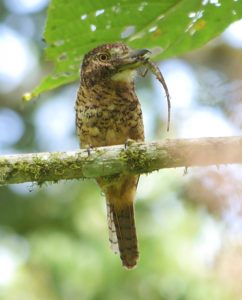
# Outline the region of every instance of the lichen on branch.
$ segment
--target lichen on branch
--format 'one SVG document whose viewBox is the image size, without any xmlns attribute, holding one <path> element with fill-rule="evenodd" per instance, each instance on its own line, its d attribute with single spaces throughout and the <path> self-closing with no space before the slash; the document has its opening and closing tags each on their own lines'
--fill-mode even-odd
<svg viewBox="0 0 242 300">
<path fill-rule="evenodd" d="M 178 167 L 204 166 L 209 165 L 229 164 L 242 163 L 242 137 L 221 137 L 218 138 L 182 139 L 164 140 L 159 142 L 143 143 L 133 143 L 127 146 L 123 145 L 96 148 L 89 151 L 83 149 L 75 151 L 65 152 L 39 153 L 27 154 L 5 155 L 0 156 L 0 185 L 28 182 L 36 182 L 40 184 L 49 181 L 55 182 L 61 180 L 115 176 L 121 173 L 130 174 L 137 174 L 148 173 L 158 169 Z"/>
</svg>

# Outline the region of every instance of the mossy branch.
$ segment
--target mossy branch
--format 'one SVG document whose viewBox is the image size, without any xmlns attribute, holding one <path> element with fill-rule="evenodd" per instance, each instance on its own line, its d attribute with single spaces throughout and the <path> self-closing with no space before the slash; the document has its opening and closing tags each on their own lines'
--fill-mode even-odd
<svg viewBox="0 0 242 300">
<path fill-rule="evenodd" d="M 35 182 L 42 183 L 46 181 L 56 181 L 64 179 L 93 178 L 103 176 L 109 176 L 116 175 L 120 173 L 133 174 L 137 174 L 148 173 L 160 169 L 165 168 L 199 166 L 242 163 L 242 137 L 222 137 L 218 138 L 182 139 L 171 140 L 167 139 L 159 142 L 143 143 L 132 143 L 125 147 L 124 145 L 96 148 L 89 151 L 84 149 L 70 152 L 64 152 L 42 153 L 28 154 L 6 155 L 0 156 L 0 185 L 27 182 Z"/>
</svg>

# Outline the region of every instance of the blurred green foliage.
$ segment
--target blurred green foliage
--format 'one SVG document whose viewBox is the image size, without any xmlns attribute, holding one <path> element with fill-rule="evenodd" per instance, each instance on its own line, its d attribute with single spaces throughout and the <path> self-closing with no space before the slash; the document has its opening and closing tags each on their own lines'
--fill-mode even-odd
<svg viewBox="0 0 242 300">
<path fill-rule="evenodd" d="M 37 188 L 27 196 L 14 196 L 11 191 L 6 192 L 7 197 L 1 198 L 0 220 L 3 228 L 9 228 L 28 241 L 30 255 L 24 265 L 18 272 L 17 280 L 12 284 L 5 298 L 3 293 L 2 299 L 16 299 L 22 296 L 26 299 L 43 299 L 43 297 L 50 299 L 148 299 L 184 299 L 201 300 L 209 298 L 214 299 L 230 299 L 230 293 L 220 286 L 212 274 L 207 273 L 195 252 L 197 235 L 202 228 L 205 217 L 199 211 L 195 212 L 185 206 L 170 194 L 172 189 L 179 193 L 180 174 L 175 176 L 174 171 L 166 171 L 158 175 L 150 175 L 158 188 L 147 198 L 139 198 L 136 204 L 136 211 L 137 227 L 140 244 L 141 257 L 138 267 L 132 271 L 123 270 L 118 256 L 114 256 L 109 249 L 104 206 L 104 200 L 95 184 L 87 181 L 78 183 L 74 182 L 64 183 L 43 188 Z M 162 202 L 155 200 L 155 194 L 162 198 Z M 159 182 L 164 182 L 161 192 L 159 190 Z M 9 232 L 10 237 L 14 232 Z M 140 184 L 146 184 L 141 180 Z"/>
</svg>

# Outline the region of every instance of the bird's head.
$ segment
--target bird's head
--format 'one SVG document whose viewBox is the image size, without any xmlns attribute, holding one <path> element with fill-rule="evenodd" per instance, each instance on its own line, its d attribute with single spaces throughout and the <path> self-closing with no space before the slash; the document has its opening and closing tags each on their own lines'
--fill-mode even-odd
<svg viewBox="0 0 242 300">
<path fill-rule="evenodd" d="M 132 81 L 134 77 L 135 71 L 138 67 L 142 66 L 149 57 L 150 51 L 146 49 L 135 50 L 127 46 L 126 44 L 119 42 L 120 43 L 105 44 L 95 48 L 89 52 L 85 55 L 83 60 L 81 73 L 82 79 L 88 86 L 92 85 L 109 80 L 120 81 Z"/>
</svg>

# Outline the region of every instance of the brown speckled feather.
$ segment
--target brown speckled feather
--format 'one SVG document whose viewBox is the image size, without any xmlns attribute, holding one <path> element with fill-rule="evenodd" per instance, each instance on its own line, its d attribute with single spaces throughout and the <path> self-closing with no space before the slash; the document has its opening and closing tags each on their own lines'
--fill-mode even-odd
<svg viewBox="0 0 242 300">
<path fill-rule="evenodd" d="M 126 68 L 125 71 L 120 71 L 120 66 L 126 65 L 127 55 L 133 50 L 121 43 L 103 45 L 90 51 L 84 58 L 81 73 L 81 81 L 76 102 L 76 121 L 78 134 L 82 148 L 91 146 L 96 147 L 101 146 L 123 144 L 129 139 L 140 141 L 144 141 L 144 132 L 141 108 L 137 97 L 134 90 L 134 84 L 133 80 L 134 70 Z M 138 178 L 137 176 L 129 176 L 121 175 L 117 178 L 111 179 L 99 178 L 97 181 L 102 190 L 105 194 L 107 203 L 107 212 L 109 228 L 109 237 L 112 248 L 115 252 L 119 252 L 124 266 L 131 268 L 135 266 L 138 258 L 138 251 L 133 206 Z M 102 62 L 101 55 L 107 55 L 108 59 Z"/>
</svg>

